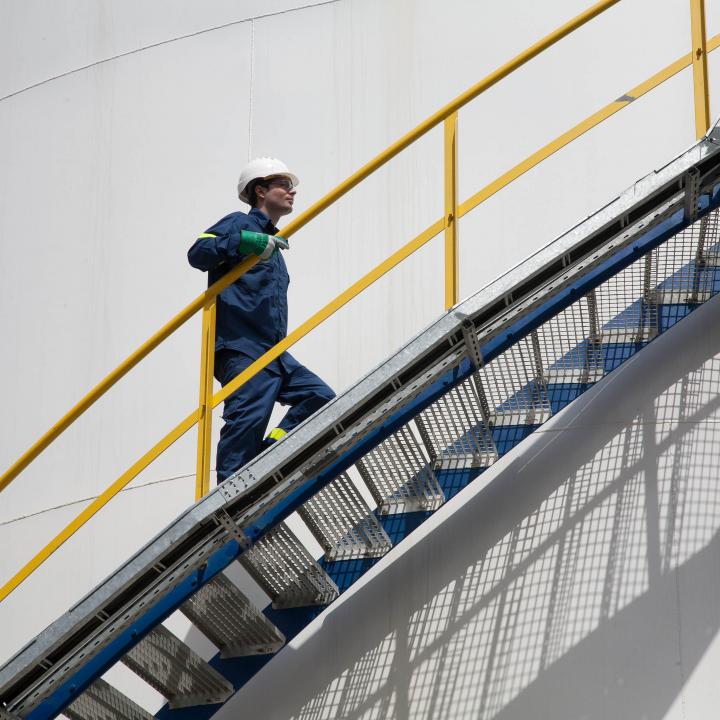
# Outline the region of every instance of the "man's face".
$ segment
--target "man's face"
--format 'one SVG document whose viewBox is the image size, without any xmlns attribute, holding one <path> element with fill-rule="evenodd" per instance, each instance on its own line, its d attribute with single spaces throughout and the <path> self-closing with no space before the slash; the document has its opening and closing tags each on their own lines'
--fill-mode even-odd
<svg viewBox="0 0 720 720">
<path fill-rule="evenodd" d="M 293 208 L 294 199 L 296 192 L 290 179 L 285 177 L 278 177 L 276 178 L 268 178 L 266 181 L 267 188 L 263 203 L 270 216 L 276 215 L 281 216 L 286 215 L 292 212 Z"/>
</svg>

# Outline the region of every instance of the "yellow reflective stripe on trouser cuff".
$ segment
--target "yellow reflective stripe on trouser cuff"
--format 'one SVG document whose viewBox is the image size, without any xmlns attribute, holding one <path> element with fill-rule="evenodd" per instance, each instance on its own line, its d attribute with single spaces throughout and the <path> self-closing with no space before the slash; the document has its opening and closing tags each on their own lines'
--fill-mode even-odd
<svg viewBox="0 0 720 720">
<path fill-rule="evenodd" d="M 198 236 L 198 239 L 207 238 L 212 238 L 217 237 L 217 235 L 210 233 L 203 233 Z"/>
<path fill-rule="evenodd" d="M 283 438 L 288 432 L 278 427 L 274 429 L 270 432 L 268 436 L 269 438 L 277 441 Z"/>
</svg>

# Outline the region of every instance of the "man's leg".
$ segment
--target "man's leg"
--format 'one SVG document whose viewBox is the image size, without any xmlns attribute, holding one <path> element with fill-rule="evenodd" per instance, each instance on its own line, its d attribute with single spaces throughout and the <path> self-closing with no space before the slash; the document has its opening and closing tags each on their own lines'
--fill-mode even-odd
<svg viewBox="0 0 720 720">
<path fill-rule="evenodd" d="M 292 406 L 286 414 L 276 430 L 272 431 L 270 435 L 270 439 L 278 439 L 291 430 L 336 396 L 333 390 L 323 381 L 319 377 L 303 366 L 299 366 L 288 375 L 283 375 L 281 387 L 276 400 L 282 404 Z"/>
<path fill-rule="evenodd" d="M 225 401 L 223 412 L 224 425 L 221 429 L 216 458 L 217 482 L 221 482 L 256 456 L 262 448 L 263 435 L 272 412 L 273 406 L 282 381 L 281 377 L 265 369 L 243 385 Z M 218 369 L 217 376 L 223 387 L 252 363 L 253 359 L 240 354 L 224 351 L 222 355 L 222 367 Z"/>
</svg>

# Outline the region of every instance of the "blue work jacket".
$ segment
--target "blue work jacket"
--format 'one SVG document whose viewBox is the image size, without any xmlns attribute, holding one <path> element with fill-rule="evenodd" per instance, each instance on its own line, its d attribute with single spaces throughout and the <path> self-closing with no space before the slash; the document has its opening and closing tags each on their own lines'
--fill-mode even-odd
<svg viewBox="0 0 720 720">
<path fill-rule="evenodd" d="M 216 352 L 225 349 L 238 352 L 256 359 L 286 336 L 288 317 L 287 293 L 289 277 L 282 253 L 278 251 L 266 261 L 261 261 L 222 292 L 217 299 L 216 334 Z M 263 212 L 254 208 L 248 213 L 234 212 L 221 219 L 198 238 L 188 252 L 188 260 L 193 267 L 208 272 L 208 287 L 247 257 L 237 252 L 241 230 L 247 230 L 275 235 L 278 230 Z M 300 365 L 287 351 L 267 367 L 272 370 L 290 372 Z"/>
</svg>

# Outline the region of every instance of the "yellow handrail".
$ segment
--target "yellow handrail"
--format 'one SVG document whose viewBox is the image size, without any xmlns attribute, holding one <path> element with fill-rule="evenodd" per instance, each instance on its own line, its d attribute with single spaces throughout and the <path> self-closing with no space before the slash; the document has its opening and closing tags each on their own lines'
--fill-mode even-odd
<svg viewBox="0 0 720 720">
<path fill-rule="evenodd" d="M 552 45 L 614 5 L 621 0 L 602 0 L 542 39 L 470 88 L 398 140 L 328 193 L 286 226 L 281 232 L 282 236 L 288 238 L 403 150 L 470 101 Z M 173 318 L 91 391 L 32 446 L 0 477 L 0 492 L 69 426 L 147 355 L 229 285 L 254 266 L 258 258 L 248 258 L 212 286 Z"/>
<path fill-rule="evenodd" d="M 631 103 L 691 65 L 692 61 L 690 52 L 648 79 L 576 125 L 480 190 L 457 207 L 459 218 L 547 158 Z M 209 406 L 216 407 L 230 394 L 291 346 L 374 282 L 443 231 L 446 222 L 441 218 L 350 287 L 297 328 L 280 343 L 263 355 L 224 388 L 213 395 Z M 4 599 L 84 524 L 155 459 L 197 423 L 200 417 L 200 410 L 195 410 L 161 440 L 88 507 L 0 589 L 0 602 Z M 707 42 L 708 53 L 720 47 L 720 33 Z"/>
<path fill-rule="evenodd" d="M 156 458 L 240 386 L 375 281 L 444 230 L 454 233 L 456 249 L 456 221 L 500 189 L 628 104 L 692 64 L 694 53 L 688 53 L 616 101 L 612 102 L 533 154 L 458 206 L 454 187 L 451 196 L 446 193 L 446 214 L 328 304 L 255 362 L 220 391 L 211 396 L 212 351 L 203 355 L 203 381 L 200 407 L 189 415 L 95 500 L 0 590 L 0 602 L 102 507 Z M 549 46 L 620 0 L 609 0 L 599 3 L 548 36 L 465 92 L 395 143 L 308 209 L 281 232 L 287 238 L 369 175 L 437 124 L 446 120 L 446 147 L 455 152 L 454 116 L 458 109 Z M 81 414 L 133 367 L 201 308 L 211 314 L 216 296 L 256 263 L 257 258 L 248 258 L 192 302 L 139 348 L 40 439 L 0 479 L 0 491 Z M 209 423 L 199 437 L 198 460 L 198 482 L 202 484 L 202 492 L 207 492 Z M 206 314 L 203 325 L 204 353 L 213 345 L 208 331 L 210 319 Z M 720 44 L 720 34 L 707 43 L 707 52 L 716 49 Z M 456 211 L 448 211 L 448 201 Z M 446 178 L 450 176 L 446 163 Z"/>
<path fill-rule="evenodd" d="M 692 62 L 691 52 L 673 62 L 651 77 L 633 88 L 614 101 L 589 116 L 569 130 L 534 153 L 473 195 L 458 207 L 458 216 L 462 217 L 510 183 L 552 155 L 633 102 L 690 66 Z M 707 42 L 707 50 L 710 52 L 720 47 L 720 33 Z"/>
</svg>

